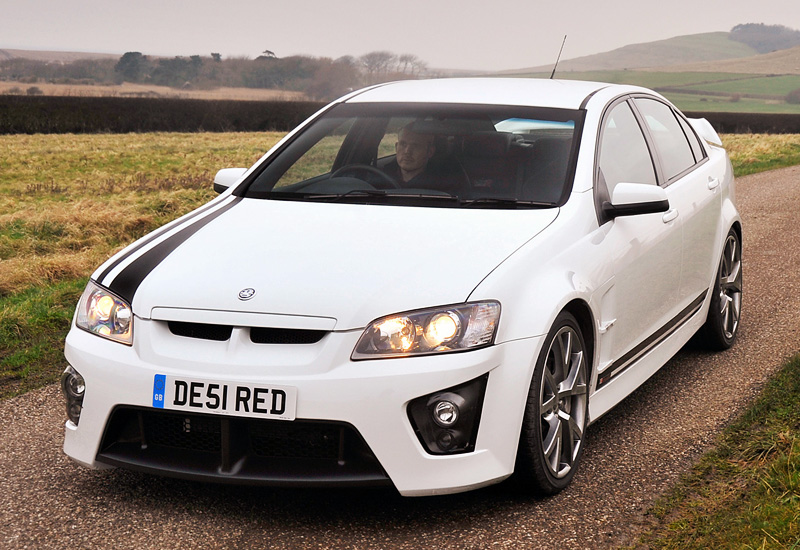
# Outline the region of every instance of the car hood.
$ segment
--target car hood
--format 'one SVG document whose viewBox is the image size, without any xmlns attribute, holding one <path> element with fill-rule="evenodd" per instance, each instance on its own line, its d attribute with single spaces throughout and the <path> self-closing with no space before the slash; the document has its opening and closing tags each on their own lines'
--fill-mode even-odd
<svg viewBox="0 0 800 550">
<path fill-rule="evenodd" d="M 142 279 L 131 303 L 136 316 L 162 318 L 181 312 L 176 320 L 207 319 L 237 313 L 271 319 L 283 317 L 285 328 L 306 328 L 313 326 L 342 330 L 362 328 L 375 318 L 402 311 L 466 301 L 475 287 L 501 262 L 555 220 L 559 209 L 523 210 L 432 208 L 244 199 L 214 218 L 169 253 Z M 245 289 L 254 289 L 253 296 L 243 301 L 239 294 Z M 321 324 L 291 321 L 302 318 L 324 320 Z"/>
</svg>

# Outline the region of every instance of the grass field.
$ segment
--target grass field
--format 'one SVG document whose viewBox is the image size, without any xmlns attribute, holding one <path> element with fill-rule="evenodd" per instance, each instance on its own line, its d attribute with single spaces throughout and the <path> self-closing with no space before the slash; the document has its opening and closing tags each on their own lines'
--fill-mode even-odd
<svg viewBox="0 0 800 550">
<path fill-rule="evenodd" d="M 212 179 L 219 167 L 249 166 L 283 135 L 279 133 L 224 134 L 161 134 L 0 136 L 0 148 L 8 153 L 0 160 L 0 398 L 17 394 L 56 380 L 64 366 L 63 343 L 78 298 L 89 274 L 103 261 L 127 243 L 213 198 Z"/>
<path fill-rule="evenodd" d="M 279 100 L 307 100 L 306 94 L 302 92 L 253 88 L 218 88 L 210 90 L 177 89 L 165 86 L 161 86 L 131 83 L 126 82 L 118 85 L 93 85 L 59 84 L 40 82 L 33 84 L 11 81 L 2 81 L 0 85 L 0 94 L 25 94 L 30 87 L 37 87 L 43 95 L 55 96 L 90 97 L 153 97 L 187 99 L 272 101 Z"/>
<path fill-rule="evenodd" d="M 784 98 L 789 92 L 800 88 L 800 75 L 772 75 L 713 72 L 670 72 L 635 70 L 557 72 L 556 77 L 563 79 L 605 82 L 641 86 L 659 91 L 683 111 L 739 112 L 756 113 L 800 113 L 800 105 L 787 103 Z M 517 76 L 548 78 L 550 73 L 531 73 Z"/>
<path fill-rule="evenodd" d="M 283 135 L 279 133 L 232 133 L 228 134 L 156 134 L 0 136 L 0 148 L 8 153 L 0 159 L 0 398 L 6 398 L 56 381 L 66 365 L 62 351 L 74 308 L 92 270 L 124 245 L 214 197 L 211 178 L 220 167 L 249 166 Z M 656 548 L 800 548 L 800 445 L 796 444 L 800 421 L 800 359 L 788 365 L 769 391 L 742 422 L 731 428 L 716 451 L 704 459 L 691 476 L 664 499 L 653 512 L 658 521 L 641 544 Z M 726 135 L 722 138 L 728 148 L 737 176 L 800 163 L 800 135 Z"/>
<path fill-rule="evenodd" d="M 715 92 L 720 92 L 728 94 L 743 94 L 766 95 L 785 97 L 789 92 L 800 89 L 800 75 L 782 75 L 780 76 L 758 76 L 714 82 L 694 83 L 682 86 L 687 89 Z"/>
<path fill-rule="evenodd" d="M 719 112 L 742 113 L 766 113 L 789 114 L 800 114 L 800 105 L 787 103 L 782 101 L 732 96 L 723 96 L 696 94 L 684 94 L 673 92 L 661 92 L 664 96 L 685 112 Z"/>
</svg>

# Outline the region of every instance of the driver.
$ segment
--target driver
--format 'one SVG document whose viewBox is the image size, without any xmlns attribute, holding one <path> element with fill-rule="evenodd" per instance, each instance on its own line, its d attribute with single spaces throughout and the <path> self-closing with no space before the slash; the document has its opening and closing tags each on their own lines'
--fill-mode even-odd
<svg viewBox="0 0 800 550">
<path fill-rule="evenodd" d="M 435 153 L 434 139 L 432 135 L 418 133 L 413 130 L 413 122 L 402 127 L 398 133 L 396 145 L 396 160 L 385 167 L 385 171 L 390 175 L 403 187 L 425 188 L 430 186 L 432 177 L 427 171 L 429 161 Z"/>
</svg>

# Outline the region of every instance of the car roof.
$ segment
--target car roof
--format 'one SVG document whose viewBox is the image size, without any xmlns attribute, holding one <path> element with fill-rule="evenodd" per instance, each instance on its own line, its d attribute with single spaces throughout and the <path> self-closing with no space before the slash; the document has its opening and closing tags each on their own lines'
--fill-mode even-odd
<svg viewBox="0 0 800 550">
<path fill-rule="evenodd" d="M 348 103 L 396 102 L 415 103 L 452 103 L 475 104 L 515 105 L 579 109 L 589 96 L 602 89 L 611 87 L 619 89 L 620 93 L 642 89 L 632 87 L 585 81 L 538 79 L 533 78 L 454 78 L 450 79 L 410 80 L 377 85 L 354 93 L 342 99 Z"/>
</svg>

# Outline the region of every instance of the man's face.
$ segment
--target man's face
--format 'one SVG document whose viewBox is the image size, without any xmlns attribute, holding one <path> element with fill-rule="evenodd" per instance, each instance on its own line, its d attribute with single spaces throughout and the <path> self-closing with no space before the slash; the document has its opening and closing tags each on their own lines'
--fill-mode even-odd
<svg viewBox="0 0 800 550">
<path fill-rule="evenodd" d="M 396 146 L 396 160 L 401 169 L 407 172 L 417 172 L 423 170 L 426 166 L 428 161 L 434 153 L 433 140 L 432 136 L 419 134 L 406 130 L 400 132 Z"/>
</svg>

